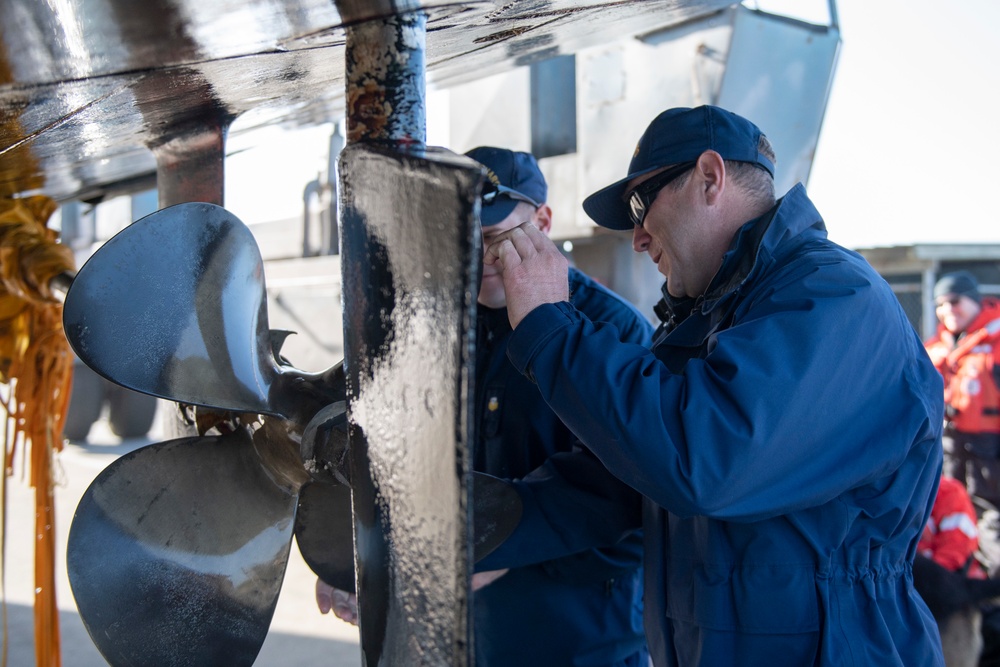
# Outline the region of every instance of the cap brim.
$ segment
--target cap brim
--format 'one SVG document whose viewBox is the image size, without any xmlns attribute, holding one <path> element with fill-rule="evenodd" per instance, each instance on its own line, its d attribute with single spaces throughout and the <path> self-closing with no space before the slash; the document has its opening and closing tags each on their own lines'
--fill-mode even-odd
<svg viewBox="0 0 1000 667">
<path fill-rule="evenodd" d="M 628 206 L 623 200 L 628 182 L 657 168 L 652 166 L 651 168 L 633 173 L 618 181 L 588 196 L 583 202 L 583 209 L 591 219 L 600 226 L 613 230 L 624 231 L 632 230 L 634 226 L 628 211 Z"/>
<path fill-rule="evenodd" d="M 509 198 L 501 196 L 496 199 L 492 204 L 483 204 L 481 207 L 480 217 L 481 225 L 485 227 L 495 225 L 501 222 L 511 214 L 519 202 Z"/>
</svg>

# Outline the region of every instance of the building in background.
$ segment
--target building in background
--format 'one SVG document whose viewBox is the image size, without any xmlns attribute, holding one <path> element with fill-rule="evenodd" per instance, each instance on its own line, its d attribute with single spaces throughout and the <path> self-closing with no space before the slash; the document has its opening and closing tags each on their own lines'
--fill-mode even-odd
<svg viewBox="0 0 1000 667">
<path fill-rule="evenodd" d="M 944 274 L 960 270 L 970 271 L 978 280 L 983 295 L 1000 296 L 1000 244 L 917 244 L 887 247 L 863 248 L 858 250 L 888 282 L 902 305 L 910 321 L 924 340 L 932 335 L 938 326 L 934 305 L 933 288 L 937 280 Z"/>
</svg>

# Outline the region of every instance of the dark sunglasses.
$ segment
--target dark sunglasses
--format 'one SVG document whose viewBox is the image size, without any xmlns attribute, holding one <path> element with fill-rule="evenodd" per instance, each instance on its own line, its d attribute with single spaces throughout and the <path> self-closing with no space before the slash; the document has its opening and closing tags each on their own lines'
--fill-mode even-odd
<svg viewBox="0 0 1000 667">
<path fill-rule="evenodd" d="M 641 227 L 649 208 L 658 195 L 660 190 L 693 167 L 696 162 L 689 162 L 674 166 L 650 178 L 626 193 L 622 198 L 629 205 L 629 215 L 634 225 Z"/>
<path fill-rule="evenodd" d="M 540 208 L 541 204 L 533 199 L 524 194 L 505 186 L 495 184 L 488 180 L 484 185 L 481 198 L 484 205 L 492 205 L 499 196 L 504 196 L 512 200 L 521 201 L 531 204 L 535 209 Z"/>
</svg>

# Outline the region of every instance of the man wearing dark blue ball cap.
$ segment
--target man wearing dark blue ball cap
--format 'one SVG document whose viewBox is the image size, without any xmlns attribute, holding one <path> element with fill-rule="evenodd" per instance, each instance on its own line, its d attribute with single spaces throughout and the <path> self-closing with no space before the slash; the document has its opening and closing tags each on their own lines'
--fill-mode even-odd
<svg viewBox="0 0 1000 667">
<path fill-rule="evenodd" d="M 604 667 L 647 667 L 648 655 L 642 629 L 642 538 L 634 533 L 614 545 L 579 550 L 563 557 L 492 572 L 478 572 L 472 580 L 476 667 L 506 667 L 514 665 L 592 665 Z M 551 456 L 568 453 L 580 444 L 546 404 L 534 384 L 517 371 L 507 358 L 506 347 L 512 332 L 506 308 L 506 297 L 499 265 L 484 266 L 477 306 L 476 384 L 473 413 L 477 436 L 471 447 L 474 470 L 507 479 L 524 477 Z M 484 167 L 486 178 L 482 195 L 480 215 L 485 248 L 498 236 L 527 222 L 547 236 L 554 215 L 547 203 L 547 184 L 536 160 L 530 153 L 483 145 L 465 153 Z M 652 328 L 635 307 L 574 268 L 562 277 L 572 286 L 572 304 L 590 318 L 608 323 L 616 329 L 618 339 L 640 345 L 649 344 Z"/>
<path fill-rule="evenodd" d="M 484 166 L 486 175 L 481 202 L 481 220 L 484 248 L 495 238 L 525 222 L 529 222 L 547 236 L 551 228 L 552 210 L 547 204 L 547 184 L 534 156 L 528 153 L 490 146 L 480 146 L 469 151 L 465 154 Z M 499 267 L 484 266 L 478 301 L 482 306 L 497 309 L 506 308 L 506 298 Z"/>
<path fill-rule="evenodd" d="M 527 224 L 499 236 L 486 250 L 485 264 L 501 267 L 513 332 L 506 353 L 515 366 L 537 384 L 545 400 L 605 467 L 596 469 L 564 458 L 547 461 L 545 469 L 516 483 L 526 512 L 516 532 L 479 566 L 525 558 L 553 557 L 603 538 L 611 543 L 641 524 L 644 533 L 645 627 L 653 662 L 659 667 L 733 665 L 943 665 L 936 623 L 912 585 L 914 547 L 929 515 L 941 469 L 942 383 L 889 286 L 860 256 L 829 241 L 824 223 L 801 184 L 775 199 L 773 148 L 756 124 L 726 110 L 705 106 L 667 110 L 654 119 L 640 139 L 625 177 L 588 197 L 583 208 L 602 227 L 632 232 L 634 251 L 648 255 L 666 279 L 657 313 L 663 320 L 649 349 L 616 341 L 612 329 L 587 317 L 567 301 L 566 262 L 548 240 Z M 620 505 L 607 490 L 622 482 L 644 495 L 642 512 Z M 589 496 L 594 515 L 586 518 L 556 508 Z"/>
</svg>

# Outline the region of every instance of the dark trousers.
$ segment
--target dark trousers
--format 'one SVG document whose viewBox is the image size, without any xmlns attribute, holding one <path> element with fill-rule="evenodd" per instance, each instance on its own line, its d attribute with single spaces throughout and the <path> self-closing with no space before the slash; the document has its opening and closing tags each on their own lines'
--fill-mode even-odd
<svg viewBox="0 0 1000 667">
<path fill-rule="evenodd" d="M 1000 574 L 1000 434 L 975 434 L 945 431 L 942 444 L 944 451 L 943 474 L 963 483 L 970 495 L 977 513 L 979 533 L 979 548 L 976 556 L 988 573 L 990 578 L 997 578 Z M 991 623 L 996 624 L 999 618 L 992 618 Z"/>
<path fill-rule="evenodd" d="M 943 438 L 944 460 L 944 475 L 955 479 L 963 483 L 971 496 L 987 502 L 995 508 L 1000 509 L 1000 434 L 984 433 L 967 433 L 946 431 Z M 977 513 L 982 514 L 982 506 L 976 502 Z"/>
</svg>

